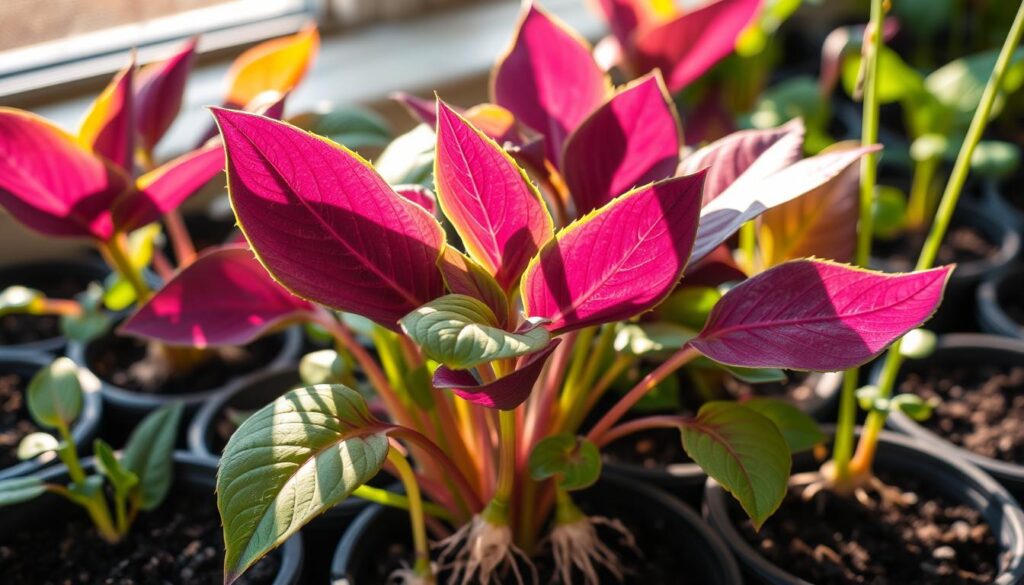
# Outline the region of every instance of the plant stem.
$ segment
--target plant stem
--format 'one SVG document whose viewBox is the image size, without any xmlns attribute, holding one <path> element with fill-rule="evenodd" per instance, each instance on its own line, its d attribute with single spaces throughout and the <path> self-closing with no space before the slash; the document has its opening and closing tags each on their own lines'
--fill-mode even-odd
<svg viewBox="0 0 1024 585">
<path fill-rule="evenodd" d="M 498 481 L 493 499 L 506 506 L 510 502 L 515 484 L 516 466 L 516 416 L 514 410 L 500 410 L 499 415 L 499 444 L 500 442 Z"/>
<path fill-rule="evenodd" d="M 908 200 L 907 219 L 907 229 L 911 232 L 924 228 L 934 212 L 933 190 L 933 181 L 941 159 L 939 156 L 915 162 L 910 195 Z"/>
<path fill-rule="evenodd" d="M 123 233 L 117 231 L 108 242 L 100 244 L 101 249 L 114 265 L 117 272 L 128 281 L 135 291 L 138 305 L 142 304 L 148 300 L 152 294 L 150 287 L 146 284 L 140 270 L 133 265 L 128 256 L 126 238 Z"/>
<path fill-rule="evenodd" d="M 428 583 L 436 583 L 431 566 L 429 552 L 429 544 L 427 538 L 423 503 L 419 487 L 412 469 L 405 457 L 401 455 L 397 449 L 389 449 L 387 460 L 394 466 L 405 489 L 408 501 L 408 508 L 412 525 L 415 555 L 414 572 Z"/>
<path fill-rule="evenodd" d="M 751 274 L 755 272 L 757 263 L 756 258 L 757 253 L 756 234 L 756 226 L 753 221 L 749 221 L 741 226 L 739 233 L 739 247 L 742 253 L 742 261 L 747 272 Z"/>
<path fill-rule="evenodd" d="M 611 443 L 621 438 L 640 431 L 653 429 L 678 428 L 685 424 L 687 419 L 684 417 L 676 415 L 657 415 L 637 419 L 615 426 L 602 435 L 596 444 L 599 448 Z"/>
<path fill-rule="evenodd" d="M 923 271 L 932 267 L 941 244 L 944 239 L 970 169 L 970 162 L 990 118 L 993 105 L 1006 76 L 1011 58 L 1024 32 L 1024 2 L 1020 2 L 1012 25 L 1003 45 L 993 70 L 989 78 L 958 155 L 915 269 Z M 885 414 L 878 411 L 872 411 L 868 416 L 858 447 L 851 471 L 862 474 L 870 473 L 879 435 L 885 423 Z M 884 398 L 891 396 L 898 372 L 903 360 L 900 351 L 901 342 L 897 341 L 889 349 L 878 386 L 880 396 Z"/>
<path fill-rule="evenodd" d="M 357 488 L 352 495 L 374 503 L 399 509 L 410 510 L 412 504 L 408 496 L 395 493 L 385 489 L 377 488 L 368 485 L 364 485 Z M 422 507 L 425 514 L 450 522 L 454 521 L 453 515 L 445 508 L 431 502 L 423 502 Z"/>
<path fill-rule="evenodd" d="M 443 470 L 453 481 L 457 490 L 457 496 L 462 498 L 471 511 L 477 511 L 481 509 L 482 505 L 479 498 L 464 476 L 445 453 L 438 448 L 429 438 L 410 428 L 397 426 L 390 429 L 389 434 L 396 438 L 405 440 L 424 451 L 426 455 L 439 464 Z"/>
<path fill-rule="evenodd" d="M 196 249 L 182 217 L 179 211 L 173 210 L 164 214 L 164 219 L 165 227 L 176 256 L 178 268 L 184 268 L 191 264 L 196 258 Z"/>
</svg>

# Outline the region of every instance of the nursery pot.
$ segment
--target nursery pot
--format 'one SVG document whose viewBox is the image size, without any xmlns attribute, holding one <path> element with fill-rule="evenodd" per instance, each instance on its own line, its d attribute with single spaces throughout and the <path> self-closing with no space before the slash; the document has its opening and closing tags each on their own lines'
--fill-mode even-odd
<svg viewBox="0 0 1024 585">
<path fill-rule="evenodd" d="M 1019 231 L 1024 228 L 1024 210 L 1012 203 L 1003 193 L 1003 186 L 1010 187 L 1010 181 L 1000 182 L 990 180 L 984 182 L 981 189 L 981 201 L 984 206 L 999 216 L 1004 218 Z"/>
<path fill-rule="evenodd" d="M 45 494 L 33 500 L 7 508 L 0 517 L 0 544 L 9 544 L 10 537 L 30 527 L 43 526 L 63 527 L 70 514 L 85 518 L 84 512 L 63 498 L 54 494 Z M 168 498 L 187 498 L 190 503 L 204 497 L 213 499 L 216 482 L 216 464 L 186 452 L 179 451 L 174 453 L 174 481 Z M 290 538 L 271 555 L 278 554 L 279 566 L 270 585 L 295 585 L 300 584 L 304 558 L 301 533 Z M 43 470 L 39 475 L 46 482 L 66 485 L 69 480 L 66 466 L 60 465 Z M 95 470 L 94 459 L 83 460 L 83 466 L 88 474 Z M 168 551 L 173 556 L 183 555 L 194 556 L 202 551 L 190 552 Z M 14 578 L 8 572 L 4 579 Z M 141 512 L 140 520 L 148 512 Z M 158 509 L 149 513 L 160 513 Z M 127 540 L 132 537 L 130 531 Z"/>
<path fill-rule="evenodd" d="M 93 383 L 85 371 L 80 371 L 80 380 L 83 392 L 83 400 L 81 412 L 70 429 L 73 437 L 80 450 L 88 448 L 96 434 L 99 427 L 102 410 L 102 402 L 97 385 Z M 42 368 L 47 366 L 55 359 L 52 355 L 39 352 L 18 351 L 0 347 L 0 375 L 15 373 L 21 378 L 25 391 L 30 379 Z M 55 453 L 46 453 L 33 459 L 14 464 L 8 467 L 0 469 L 0 480 L 34 474 L 56 459 Z M 29 416 L 27 406 L 23 406 L 24 416 Z"/>
<path fill-rule="evenodd" d="M 1024 514 L 1016 502 L 1002 486 L 973 466 L 934 447 L 890 432 L 882 432 L 873 468 L 879 471 L 897 473 L 903 477 L 914 478 L 932 487 L 946 498 L 977 510 L 991 529 L 998 547 L 998 575 L 991 583 L 998 585 L 1014 585 L 1024 579 Z M 812 585 L 806 581 L 787 572 L 761 555 L 740 533 L 735 522 L 739 518 L 745 518 L 737 502 L 716 482 L 709 479 L 706 486 L 704 515 L 732 549 L 749 578 L 747 583 L 761 583 L 773 585 Z M 795 473 L 814 470 L 820 465 L 809 453 L 795 455 L 793 469 Z M 830 435 L 834 433 L 834 426 L 824 430 Z"/>
<path fill-rule="evenodd" d="M 606 460 L 603 464 L 604 469 L 635 481 L 662 489 L 695 507 L 700 508 L 707 476 L 699 466 L 691 461 L 676 463 L 670 462 L 654 467 L 648 467 L 639 463 L 627 462 L 616 459 L 612 461 Z M 813 396 L 800 404 L 801 408 L 814 419 L 822 422 L 830 420 L 836 408 L 842 385 L 842 373 L 812 373 L 808 381 L 815 380 Z M 677 443 L 682 441 L 677 430 L 665 430 L 665 440 L 671 440 Z"/>
<path fill-rule="evenodd" d="M 979 285 L 985 280 L 999 274 L 1007 269 L 1017 257 L 1021 246 L 1020 235 L 1008 219 L 965 199 L 959 203 L 952 220 L 952 227 L 962 226 L 972 228 L 998 249 L 990 257 L 958 263 L 946 287 L 943 302 L 925 327 L 939 332 L 976 331 L 978 327 L 974 305 Z M 920 250 L 915 250 L 909 266 L 902 265 L 888 258 L 876 258 L 871 262 L 874 266 L 887 272 L 904 272 L 912 269 Z"/>
<path fill-rule="evenodd" d="M 911 367 L 934 363 L 946 365 L 1024 365 L 1024 341 L 998 336 L 978 334 L 953 334 L 939 337 L 934 353 L 927 358 L 905 362 L 897 378 L 897 388 Z M 1011 463 L 975 453 L 956 445 L 897 410 L 889 415 L 887 423 L 891 428 L 943 451 L 958 459 L 971 462 L 990 474 L 1018 498 L 1024 497 L 1024 463 Z M 878 380 L 881 373 L 881 365 L 877 365 L 872 372 L 872 381 Z"/>
<path fill-rule="evenodd" d="M 218 386 L 192 391 L 168 393 L 157 392 L 147 393 L 122 387 L 102 378 L 94 371 L 93 360 L 108 336 L 86 343 L 73 341 L 68 344 L 67 355 L 84 369 L 95 379 L 103 399 L 106 418 L 105 430 L 116 432 L 132 428 L 147 414 L 169 403 L 184 402 L 186 421 L 207 401 L 227 391 L 232 383 L 241 383 L 268 369 L 294 363 L 301 345 L 301 331 L 293 327 L 258 342 L 274 343 L 270 357 L 265 363 Z"/>
<path fill-rule="evenodd" d="M 1019 319 L 1024 319 L 1024 303 L 1019 308 L 1013 303 L 1024 299 L 1024 267 L 1017 265 L 1010 269 L 989 277 L 978 288 L 978 318 L 982 331 L 990 333 L 1024 340 L 1024 325 Z"/>
<path fill-rule="evenodd" d="M 79 259 L 55 260 L 14 265 L 0 269 L 0 291 L 16 285 L 38 290 L 55 299 L 70 299 L 84 290 L 91 281 L 102 282 L 110 271 L 99 258 L 83 257 Z M 60 329 L 60 317 L 49 315 L 25 315 L 15 314 L 0 317 L 0 347 L 32 351 L 41 351 L 59 355 L 64 349 L 67 341 Z"/>
<path fill-rule="evenodd" d="M 722 541 L 691 508 L 658 490 L 612 474 L 605 474 L 594 486 L 584 491 L 573 493 L 574 499 L 586 513 L 621 520 L 628 528 L 631 524 L 642 529 L 633 531 L 639 548 L 647 562 L 657 562 L 658 553 L 677 565 L 669 579 L 674 580 L 686 574 L 686 583 L 716 585 L 738 585 L 742 582 L 737 564 Z M 375 585 L 382 582 L 377 575 L 379 560 L 387 558 L 395 545 L 405 546 L 410 550 L 411 537 L 409 517 L 405 511 L 373 504 L 359 515 L 338 543 L 331 567 L 331 582 L 335 585 Z M 627 583 L 641 582 L 627 576 Z"/>
</svg>

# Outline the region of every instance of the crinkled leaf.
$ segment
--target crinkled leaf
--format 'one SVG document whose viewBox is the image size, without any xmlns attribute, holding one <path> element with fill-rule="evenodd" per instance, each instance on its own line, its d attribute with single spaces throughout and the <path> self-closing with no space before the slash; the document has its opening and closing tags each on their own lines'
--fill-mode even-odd
<svg viewBox="0 0 1024 585">
<path fill-rule="evenodd" d="M 783 400 L 768 398 L 754 398 L 741 403 L 743 406 L 760 414 L 772 421 L 784 437 L 791 452 L 795 453 L 808 450 L 818 445 L 825 443 L 826 437 L 814 419 L 792 404 Z"/>
<path fill-rule="evenodd" d="M 131 63 L 119 72 L 99 96 L 94 100 L 80 125 L 78 132 L 78 140 L 82 146 L 104 157 L 130 173 L 133 168 L 135 134 L 132 85 L 135 67 L 134 58 Z"/>
<path fill-rule="evenodd" d="M 340 385 L 319 385 L 291 391 L 249 417 L 231 437 L 221 458 L 217 481 L 218 504 L 225 534 L 225 583 L 232 583 L 249 566 L 295 533 L 310 520 L 347 497 L 358 487 L 373 478 L 384 464 L 388 450 L 387 426 L 371 416 L 363 399 L 356 391 Z"/>
<path fill-rule="evenodd" d="M 682 429 L 682 443 L 689 457 L 736 498 L 757 528 L 779 507 L 785 495 L 791 468 L 791 456 L 784 437 L 772 421 L 753 410 L 733 402 L 709 402 L 702 407 L 694 420 L 686 422 Z"/>
<path fill-rule="evenodd" d="M 242 53 L 234 62 L 227 75 L 228 79 L 227 104 L 234 107 L 245 107 L 264 91 L 273 91 L 283 95 L 288 93 L 301 81 L 310 65 L 319 47 L 319 35 L 315 25 L 310 25 L 293 35 L 266 41 Z"/>
<path fill-rule="evenodd" d="M 0 507 L 9 506 L 29 501 L 45 493 L 46 487 L 42 480 L 36 476 L 29 476 L 4 480 L 0 480 Z"/>
<path fill-rule="evenodd" d="M 142 67 L 136 75 L 134 103 L 136 129 L 141 148 L 151 153 L 159 141 L 172 124 L 180 109 L 187 79 L 194 60 L 198 37 L 194 37 L 183 45 L 181 49 L 169 58 Z"/>
<path fill-rule="evenodd" d="M 528 458 L 528 467 L 533 480 L 541 481 L 555 477 L 560 488 L 568 491 L 584 489 L 594 484 L 600 475 L 602 465 L 600 452 L 595 444 L 584 438 L 571 435 L 566 432 L 546 437 L 535 445 Z"/>
<path fill-rule="evenodd" d="M 800 370 L 837 371 L 860 365 L 877 355 L 900 336 L 927 320 L 937 308 L 952 266 L 905 274 L 886 274 L 816 260 L 800 260 L 785 263 L 764 272 L 731 289 L 714 308 L 704 329 L 691 345 L 705 355 L 721 363 L 749 367 L 775 367 Z"/>
<path fill-rule="evenodd" d="M 441 365 L 435 371 L 432 384 L 439 389 L 451 389 L 457 396 L 474 404 L 502 410 L 513 410 L 528 398 L 548 358 L 561 341 L 560 337 L 551 341 L 545 348 L 526 357 L 513 372 L 490 383 L 481 383 L 467 370 L 454 370 Z"/>
<path fill-rule="evenodd" d="M 164 406 L 148 414 L 131 433 L 125 445 L 120 462 L 125 469 L 137 476 L 139 488 L 139 504 L 142 510 L 153 510 L 161 504 L 169 492 L 173 479 L 173 451 L 185 405 L 178 401 Z"/>
<path fill-rule="evenodd" d="M 522 292 L 525 315 L 549 319 L 548 329 L 556 332 L 625 319 L 647 311 L 664 299 L 675 287 L 687 263 L 693 243 L 704 175 L 700 174 L 665 180 L 624 194 L 565 228 L 530 263 L 523 277 Z"/>
<path fill-rule="evenodd" d="M 65 357 L 60 357 L 47 366 L 42 368 L 32 377 L 27 389 L 27 405 L 32 418 L 41 426 L 53 429 L 68 429 L 80 414 L 83 403 L 83 393 L 78 376 L 78 367 L 73 361 Z"/>
</svg>

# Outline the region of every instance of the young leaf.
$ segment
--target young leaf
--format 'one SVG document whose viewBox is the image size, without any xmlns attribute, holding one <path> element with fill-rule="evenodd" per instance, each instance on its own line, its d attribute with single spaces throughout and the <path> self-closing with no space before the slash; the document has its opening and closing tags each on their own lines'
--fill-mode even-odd
<svg viewBox="0 0 1024 585">
<path fill-rule="evenodd" d="M 245 107 L 264 91 L 272 91 L 286 96 L 301 81 L 310 65 L 319 47 L 319 35 L 315 26 L 311 25 L 293 35 L 270 40 L 262 43 L 242 53 L 234 62 L 227 75 L 228 79 L 227 105 L 237 108 Z"/>
<path fill-rule="evenodd" d="M 609 82 L 592 58 L 589 45 L 565 25 L 532 2 L 528 2 L 520 18 L 515 37 L 510 47 L 496 65 L 492 77 L 492 89 L 493 101 L 511 111 L 519 121 L 544 135 L 548 159 L 556 165 L 560 165 L 564 143 L 571 132 L 595 109 L 604 101 L 609 91 Z"/>
<path fill-rule="evenodd" d="M 433 216 L 437 215 L 437 199 L 434 193 L 429 189 L 421 185 L 415 184 L 409 185 L 399 185 L 394 187 L 395 192 L 406 199 L 420 206 Z"/>
<path fill-rule="evenodd" d="M 96 462 L 98 471 L 109 480 L 114 489 L 125 494 L 130 489 L 138 484 L 139 478 L 132 472 L 125 468 L 114 452 L 110 445 L 101 439 L 95 439 L 94 444 L 94 451 L 96 455 Z"/>
<path fill-rule="evenodd" d="M 387 425 L 373 418 L 361 396 L 355 391 L 340 385 L 319 385 L 291 391 L 249 417 L 230 438 L 221 459 L 217 480 L 218 503 L 225 534 L 225 583 L 233 583 L 244 570 L 296 532 L 310 520 L 347 497 L 358 487 L 373 478 L 384 464 L 388 450 Z"/>
<path fill-rule="evenodd" d="M 161 504 L 170 490 L 173 478 L 173 451 L 184 406 L 181 402 L 176 402 L 162 407 L 146 416 L 132 432 L 125 445 L 120 462 L 123 467 L 138 477 L 139 501 L 142 510 L 153 510 Z"/>
<path fill-rule="evenodd" d="M 592 114 L 571 134 L 566 143 L 562 168 L 564 178 L 580 215 L 602 206 L 615 197 L 635 187 L 673 176 L 678 162 L 682 137 L 676 112 L 659 73 L 655 72 L 625 87 Z"/>
<path fill-rule="evenodd" d="M 187 79 L 194 59 L 198 37 L 192 37 L 176 54 L 165 60 L 142 67 L 136 75 L 134 102 L 136 129 L 141 148 L 150 153 L 174 121 L 180 109 Z"/>
<path fill-rule="evenodd" d="M 524 274 L 521 288 L 525 315 L 550 320 L 548 328 L 555 333 L 590 325 L 621 320 L 637 315 L 655 306 L 673 290 L 687 264 L 694 238 L 704 175 L 700 174 L 674 178 L 636 189 L 615 199 L 565 228 L 531 261 Z"/>
<path fill-rule="evenodd" d="M 822 261 L 801 260 L 786 263 L 768 270 L 731 289 L 714 308 L 705 327 L 691 345 L 706 356 L 721 363 L 749 367 L 774 367 L 799 370 L 838 371 L 863 364 L 905 333 L 927 320 L 937 308 L 952 267 L 944 267 L 921 272 L 890 275 Z"/>
<path fill-rule="evenodd" d="M 770 398 L 754 398 L 741 402 L 743 406 L 764 416 L 773 422 L 785 439 L 790 451 L 794 453 L 808 450 L 818 445 L 825 443 L 826 439 L 815 420 L 792 404 L 782 400 Z"/>
<path fill-rule="evenodd" d="M 584 489 L 594 484 L 600 476 L 602 464 L 599 450 L 593 443 L 582 437 L 578 437 L 563 433 L 543 438 L 532 450 L 528 459 L 528 466 L 532 479 L 542 481 L 556 476 L 558 486 L 567 491 Z"/>
<path fill-rule="evenodd" d="M 112 204 L 129 186 L 128 178 L 101 158 L 82 148 L 73 137 L 44 119 L 28 112 L 0 107 L 0 204 L 21 223 L 32 229 L 50 236 L 65 237 L 83 237 L 108 240 L 114 231 L 109 211 Z"/>
<path fill-rule="evenodd" d="M 83 402 L 82 390 L 78 376 L 78 367 L 73 361 L 65 357 L 60 357 L 47 366 L 39 370 L 32 378 L 27 389 L 27 405 L 32 418 L 41 426 L 54 429 L 68 429 L 80 414 Z"/>
<path fill-rule="evenodd" d="M 509 301 L 505 292 L 490 273 L 474 261 L 451 246 L 447 244 L 438 265 L 448 288 L 454 293 L 468 296 L 478 299 L 488 306 L 496 317 L 498 326 L 504 328 L 509 320 Z"/>
<path fill-rule="evenodd" d="M 46 486 L 40 478 L 36 476 L 29 476 L 4 480 L 0 480 L 0 507 L 9 506 L 29 501 L 43 494 L 46 490 Z"/>
<path fill-rule="evenodd" d="M 400 320 L 403 331 L 422 348 L 427 356 L 453 369 L 469 369 L 491 361 L 516 357 L 538 351 L 548 345 L 550 337 L 546 329 L 538 326 L 514 333 L 500 329 L 493 313 L 484 303 L 474 298 L 457 294 L 448 294 L 418 308 Z"/>
<path fill-rule="evenodd" d="M 502 410 L 512 410 L 527 399 L 549 356 L 562 340 L 556 337 L 543 349 L 527 356 L 524 361 L 511 373 L 490 383 L 480 384 L 469 371 L 461 370 L 453 370 L 442 365 L 435 370 L 433 381 L 434 387 L 440 389 L 450 389 L 458 396 L 474 404 Z"/>
<path fill-rule="evenodd" d="M 219 109 L 214 111 L 224 138 L 228 160 L 229 192 L 239 223 L 253 251 L 274 278 L 301 297 L 341 310 L 362 315 L 396 331 L 399 318 L 443 293 L 443 282 L 436 264 L 444 245 L 444 234 L 437 221 L 421 207 L 397 195 L 368 163 L 349 150 L 280 122 L 245 113 Z"/>
<path fill-rule="evenodd" d="M 120 332 L 145 338 L 155 339 L 168 344 L 200 348 L 223 345 L 243 345 L 251 342 L 262 335 L 313 311 L 312 304 L 293 295 L 276 283 L 246 248 L 233 246 L 216 249 L 203 254 L 192 264 L 178 273 L 120 326 Z M 228 289 L 231 295 L 223 294 Z"/>
<path fill-rule="evenodd" d="M 135 130 L 133 108 L 133 93 L 132 84 L 135 66 L 134 58 L 131 63 L 119 72 L 105 89 L 92 103 L 78 130 L 78 140 L 82 146 L 108 159 L 129 173 L 133 170 Z"/>
<path fill-rule="evenodd" d="M 442 210 L 461 238 L 468 255 L 491 273 L 506 291 L 514 287 L 530 259 L 553 234 L 553 225 L 542 198 L 525 173 L 499 145 L 484 135 L 444 103 L 438 99 L 438 116 L 435 176 L 438 198 Z"/>
<path fill-rule="evenodd" d="M 34 432 L 22 438 L 17 447 L 17 456 L 19 460 L 26 461 L 33 459 L 45 453 L 53 452 L 58 450 L 60 446 L 59 442 L 55 436 L 45 432 Z"/>
<path fill-rule="evenodd" d="M 700 410 L 696 418 L 685 423 L 682 429 L 682 444 L 690 458 L 737 499 L 757 528 L 779 507 L 785 495 L 791 468 L 791 456 L 784 437 L 772 421 L 751 409 L 733 402 L 707 402 Z"/>
</svg>

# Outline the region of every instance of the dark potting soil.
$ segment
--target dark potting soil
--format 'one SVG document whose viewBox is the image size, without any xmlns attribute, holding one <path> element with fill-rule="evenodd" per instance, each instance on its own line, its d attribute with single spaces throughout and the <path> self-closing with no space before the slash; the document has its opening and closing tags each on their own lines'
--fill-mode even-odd
<svg viewBox="0 0 1024 585">
<path fill-rule="evenodd" d="M 900 385 L 899 391 L 913 393 L 927 399 L 938 399 L 942 402 L 934 408 L 933 415 L 922 424 L 943 438 L 972 452 L 985 456 L 1013 463 L 1024 463 L 1024 366 L 1005 366 L 986 364 L 969 366 L 943 367 L 934 364 L 920 370 L 908 372 Z"/>
<path fill-rule="evenodd" d="M 987 239 L 985 235 L 973 227 L 953 225 L 950 229 L 937 254 L 935 265 L 972 262 L 991 258 L 999 252 L 999 245 Z M 926 234 L 922 233 L 908 234 L 891 241 L 878 241 L 876 247 L 878 256 L 884 260 L 892 271 L 906 272 L 912 270 L 922 249 Z"/>
<path fill-rule="evenodd" d="M 142 393 L 181 394 L 199 392 L 222 386 L 232 379 L 269 365 L 280 351 L 282 340 L 278 337 L 266 337 L 243 347 L 227 347 L 208 350 L 208 355 L 188 372 L 178 373 L 169 371 L 166 360 L 143 341 L 131 337 L 109 334 L 89 345 L 86 360 L 91 370 L 101 379 L 122 388 Z"/>
<path fill-rule="evenodd" d="M 997 573 L 999 564 L 997 541 L 977 509 L 946 499 L 925 482 L 879 475 L 890 486 L 897 486 L 908 501 L 902 505 L 873 496 L 870 508 L 851 497 L 843 497 L 825 490 L 807 502 L 798 490 L 791 489 L 780 508 L 757 532 L 745 517 L 735 516 L 745 539 L 766 558 L 787 572 L 819 585 L 961 585 L 991 583 Z"/>
<path fill-rule="evenodd" d="M 139 515 L 129 536 L 121 543 L 112 546 L 101 540 L 85 515 L 75 508 L 73 517 L 28 527 L 0 542 L 0 582 L 11 585 L 155 585 L 185 584 L 192 585 L 221 585 L 223 581 L 223 539 L 219 516 L 213 498 L 182 493 L 172 496 L 157 510 Z M 271 554 L 249 569 L 236 583 L 259 585 L 272 583 L 280 565 L 279 556 Z"/>
<path fill-rule="evenodd" d="M 30 343 L 61 336 L 60 317 L 48 315 L 9 314 L 0 317 L 0 345 L 10 345 Z M 0 283 L 0 290 L 13 285 L 19 285 L 41 291 L 49 298 L 60 299 L 71 299 L 87 288 L 90 280 L 82 275 L 70 274 L 33 274 L 20 282 Z"/>
<path fill-rule="evenodd" d="M 21 375 L 14 373 L 0 373 L 0 470 L 21 462 L 16 453 L 19 444 L 24 437 L 40 430 L 31 420 L 24 397 L 26 382 Z"/>
</svg>

